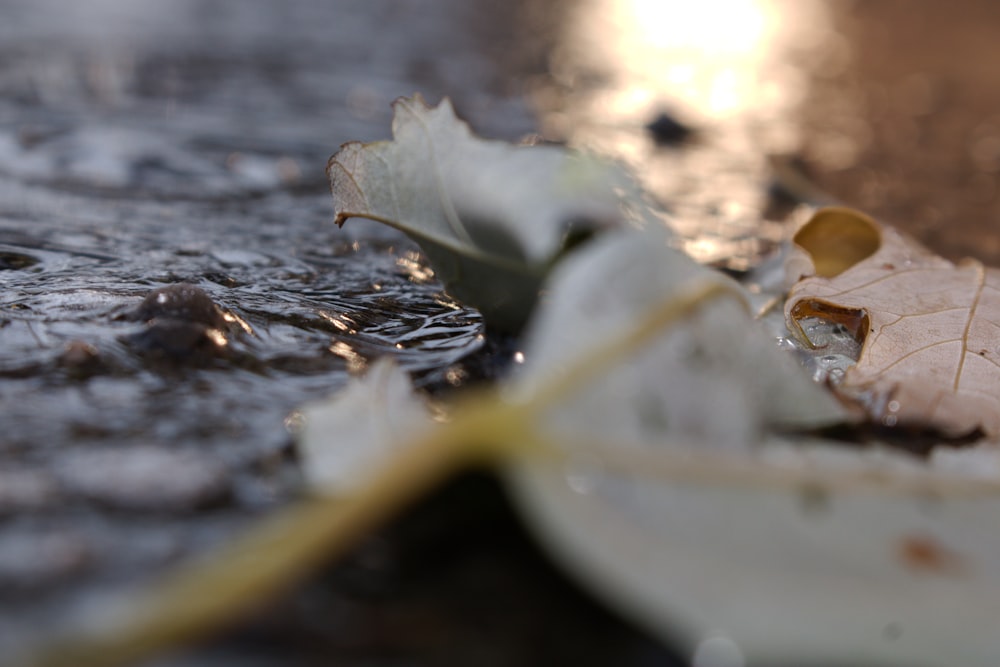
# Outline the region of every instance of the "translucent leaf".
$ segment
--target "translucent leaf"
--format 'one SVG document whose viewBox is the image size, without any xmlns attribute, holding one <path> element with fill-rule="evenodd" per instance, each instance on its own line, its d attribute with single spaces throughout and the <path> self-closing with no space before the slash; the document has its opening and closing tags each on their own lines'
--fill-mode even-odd
<svg viewBox="0 0 1000 667">
<path fill-rule="evenodd" d="M 554 261 L 569 244 L 598 230 L 621 225 L 630 213 L 622 211 L 622 192 L 634 193 L 636 187 L 624 173 L 609 163 L 555 146 L 519 146 L 476 138 L 465 123 L 458 120 L 447 98 L 432 109 L 417 95 L 394 102 L 393 141 L 345 144 L 330 160 L 327 169 L 339 224 L 352 217 L 370 218 L 400 229 L 416 241 L 428 257 L 437 276 L 453 297 L 481 310 L 491 328 L 515 331 L 521 327 L 534 305 L 538 288 Z M 632 197 L 633 207 L 641 202 Z"/>
<path fill-rule="evenodd" d="M 554 405 L 549 416 L 568 429 L 567 436 L 579 433 L 625 442 L 658 442 L 666 436 L 681 436 L 711 448 L 748 449 L 768 430 L 825 425 L 846 420 L 846 414 L 828 392 L 811 381 L 791 356 L 778 349 L 776 342 L 749 314 L 747 300 L 739 286 L 721 274 L 693 262 L 689 257 L 668 247 L 666 237 L 654 228 L 606 237 L 568 258 L 555 270 L 548 284 L 546 301 L 526 331 L 524 352 L 527 359 L 515 383 L 528 396 L 563 369 L 593 359 L 602 364 L 610 342 L 627 335 L 652 316 L 649 339 L 603 371 L 599 380 L 581 383 L 566 395 L 565 409 Z M 664 303 L 694 286 L 716 285 L 731 296 L 708 303 L 668 330 L 657 326 L 654 316 Z"/>
</svg>

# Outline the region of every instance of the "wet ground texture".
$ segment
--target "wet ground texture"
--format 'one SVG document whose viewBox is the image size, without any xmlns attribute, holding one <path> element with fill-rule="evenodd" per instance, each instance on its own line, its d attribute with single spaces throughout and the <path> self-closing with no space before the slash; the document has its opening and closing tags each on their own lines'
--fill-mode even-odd
<svg viewBox="0 0 1000 667">
<path fill-rule="evenodd" d="M 749 62 L 759 98 L 719 107 L 670 67 L 714 62 L 695 46 L 664 62 L 606 2 L 318 2 L 105 2 L 70 5 L 56 0 L 0 1 L 0 258 L 0 655 L 86 614 L 90 606 L 228 538 L 300 491 L 290 432 L 296 406 L 334 391 L 376 356 L 394 354 L 430 392 L 497 374 L 517 342 L 487 337 L 478 314 L 444 296 L 414 246 L 398 235 L 357 220 L 335 229 L 323 171 L 327 157 L 344 141 L 386 138 L 392 98 L 420 90 L 432 101 L 446 95 L 483 135 L 512 139 L 533 133 L 614 153 L 637 169 L 649 189 L 678 215 L 679 244 L 701 259 L 738 273 L 764 260 L 780 241 L 792 203 L 772 170 L 775 153 L 811 167 L 817 183 L 835 196 L 902 224 L 946 254 L 1000 259 L 994 190 L 1000 163 L 1000 104 L 990 87 L 1000 15 L 989 2 L 960 2 L 957 11 L 929 2 L 734 3 L 763 6 L 783 34 L 809 27 L 809 42 L 768 42 L 775 54 Z M 532 545 L 491 477 L 472 475 L 458 480 L 365 542 L 352 554 L 216 642 L 150 663 L 163 666 L 683 664 L 673 653 L 572 587 Z M 607 53 L 587 46 L 588 35 L 614 47 Z M 716 17 L 701 30 L 732 30 Z M 800 17 L 805 4 L 822 12 Z"/>
<path fill-rule="evenodd" d="M 301 489 L 289 429 L 297 405 L 335 390 L 372 358 L 391 353 L 413 372 L 420 385 L 438 391 L 470 376 L 490 376 L 504 359 L 484 337 L 480 316 L 445 297 L 412 245 L 394 233 L 358 221 L 336 230 L 323 170 L 328 157 L 343 141 L 386 137 L 392 98 L 421 89 L 431 100 L 446 94 L 486 134 L 514 139 L 536 128 L 524 99 L 503 87 L 513 74 L 496 66 L 492 57 L 516 31 L 517 7 L 496 15 L 482 3 L 301 3 L 111 2 L 76 8 L 60 2 L 5 2 L 0 30 L 0 372 L 0 655 L 51 634 L 115 593 L 232 536 L 259 515 L 292 499 Z M 577 634 L 610 638 L 609 657 L 659 648 L 557 579 L 519 531 L 495 483 L 474 477 L 366 544 L 345 564 L 334 568 L 229 639 L 167 661 L 170 665 L 411 664 L 523 664 L 548 653 L 588 659 Z M 550 639 L 548 625 L 565 629 Z"/>
</svg>

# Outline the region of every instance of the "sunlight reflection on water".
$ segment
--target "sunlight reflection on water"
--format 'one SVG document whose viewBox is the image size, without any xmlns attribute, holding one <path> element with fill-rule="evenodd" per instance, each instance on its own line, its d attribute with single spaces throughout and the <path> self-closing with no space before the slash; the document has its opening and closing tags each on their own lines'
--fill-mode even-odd
<svg viewBox="0 0 1000 667">
<path fill-rule="evenodd" d="M 535 92 L 546 135 L 610 155 L 627 163 L 637 174 L 646 189 L 675 213 L 678 244 L 699 260 L 742 270 L 760 260 L 780 239 L 783 230 L 760 225 L 767 217 L 768 155 L 794 155 L 803 142 L 795 115 L 807 91 L 809 71 L 828 64 L 841 45 L 829 24 L 823 4 L 815 0 L 714 0 L 680 5 L 649 0 L 588 0 L 571 12 L 552 61 L 553 83 Z M 657 146 L 645 126 L 663 111 L 693 127 L 694 139 L 681 150 Z"/>
</svg>

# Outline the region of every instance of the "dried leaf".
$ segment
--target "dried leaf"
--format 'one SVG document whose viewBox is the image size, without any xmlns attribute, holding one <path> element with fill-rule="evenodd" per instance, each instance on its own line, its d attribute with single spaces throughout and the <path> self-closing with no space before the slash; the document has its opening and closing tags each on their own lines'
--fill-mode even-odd
<svg viewBox="0 0 1000 667">
<path fill-rule="evenodd" d="M 607 162 L 553 146 L 519 146 L 476 138 L 465 123 L 458 120 L 447 98 L 432 109 L 417 95 L 394 102 L 393 141 L 345 144 L 330 160 L 327 169 L 339 224 L 352 217 L 370 218 L 404 231 L 421 246 L 437 276 L 453 297 L 482 311 L 489 327 L 516 332 L 523 324 L 535 302 L 539 286 L 555 260 L 570 243 L 599 230 L 624 224 L 621 193 L 636 188 L 624 172 Z"/>
<path fill-rule="evenodd" d="M 834 389 L 844 397 L 862 402 L 873 420 L 886 425 L 910 425 L 933 428 L 949 435 L 961 435 L 979 429 L 992 436 L 1000 432 L 1000 272 L 970 260 L 955 264 L 935 255 L 894 230 L 848 209 L 821 209 L 794 238 L 805 254 L 798 257 L 799 273 L 807 276 L 793 286 L 784 309 L 789 328 L 805 338 L 798 322 L 808 317 L 819 317 L 844 324 L 864 343 L 857 363 Z"/>
</svg>

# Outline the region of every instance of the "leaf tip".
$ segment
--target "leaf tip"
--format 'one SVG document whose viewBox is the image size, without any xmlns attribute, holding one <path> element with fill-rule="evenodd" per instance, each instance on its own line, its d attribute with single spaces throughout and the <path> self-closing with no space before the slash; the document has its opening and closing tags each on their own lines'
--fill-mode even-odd
<svg viewBox="0 0 1000 667">
<path fill-rule="evenodd" d="M 348 218 L 369 210 L 365 194 L 352 173 L 360 164 L 365 146 L 359 142 L 353 141 L 341 145 L 340 150 L 329 158 L 326 168 L 326 172 L 331 194 L 334 200 L 336 217 L 334 221 L 340 228 Z"/>
</svg>

